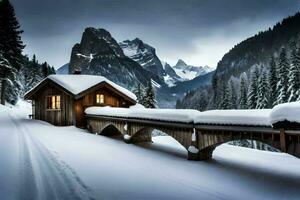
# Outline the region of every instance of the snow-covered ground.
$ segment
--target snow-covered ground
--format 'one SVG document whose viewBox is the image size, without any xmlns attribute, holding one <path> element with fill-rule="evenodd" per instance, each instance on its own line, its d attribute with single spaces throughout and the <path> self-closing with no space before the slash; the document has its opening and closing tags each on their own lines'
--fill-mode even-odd
<svg viewBox="0 0 300 200">
<path fill-rule="evenodd" d="M 167 136 L 154 137 L 153 142 L 137 145 L 125 143 L 120 139 L 90 134 L 83 130 L 72 127 L 56 127 L 44 122 L 26 119 L 26 112 L 20 112 L 18 108 L 11 109 L 0 105 L 0 199 L 125 199 L 300 199 L 300 193 L 300 160 L 287 154 L 262 151 L 233 146 L 225 144 L 218 147 L 214 152 L 212 160 L 203 162 L 186 160 L 187 154 L 186 150 L 172 138 Z"/>
</svg>

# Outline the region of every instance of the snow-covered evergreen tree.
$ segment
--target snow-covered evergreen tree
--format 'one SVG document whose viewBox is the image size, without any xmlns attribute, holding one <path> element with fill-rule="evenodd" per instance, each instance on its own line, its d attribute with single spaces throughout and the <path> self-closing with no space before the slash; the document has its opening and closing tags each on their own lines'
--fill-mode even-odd
<svg viewBox="0 0 300 200">
<path fill-rule="evenodd" d="M 42 77 L 44 78 L 52 74 L 55 74 L 55 72 L 54 68 L 49 66 L 47 62 L 45 62 L 41 64 Z"/>
<path fill-rule="evenodd" d="M 6 86 L 11 80 L 8 78 L 12 76 L 11 75 L 12 72 L 14 76 L 14 72 L 13 69 L 8 60 L 4 58 L 4 57 L 1 51 L 0 53 L 0 85 L 1 83 L 0 92 L 0 102 L 1 104 L 5 104 L 5 94 L 4 94 Z"/>
<path fill-rule="evenodd" d="M 288 100 L 288 76 L 289 64 L 287 56 L 286 49 L 284 48 L 283 47 L 279 56 L 278 69 L 278 73 L 279 81 L 277 84 L 277 90 L 278 92 L 277 99 L 276 103 L 278 104 L 287 102 Z"/>
<path fill-rule="evenodd" d="M 258 88 L 259 74 L 259 70 L 257 66 L 253 72 L 252 71 L 251 77 L 249 89 L 248 98 L 248 108 L 253 109 L 255 109 L 257 107 L 258 97 Z"/>
<path fill-rule="evenodd" d="M 223 87 L 223 93 L 222 100 L 220 105 L 220 109 L 231 109 L 232 107 L 231 97 L 231 93 L 229 84 L 224 84 Z"/>
<path fill-rule="evenodd" d="M 247 92 L 248 94 L 247 88 L 246 81 L 244 77 L 242 75 L 241 79 L 240 88 L 239 106 L 239 108 L 242 109 L 246 109 L 248 108 L 247 101 Z"/>
<path fill-rule="evenodd" d="M 291 45 L 291 60 L 290 69 L 288 75 L 289 80 L 288 82 L 289 86 L 288 89 L 288 93 L 289 99 L 288 97 L 288 102 L 293 102 L 299 100 L 300 96 L 300 52 L 294 40 Z"/>
<path fill-rule="evenodd" d="M 16 102 L 20 88 L 19 80 L 17 75 L 16 77 L 14 73 L 19 71 L 22 65 L 22 51 L 24 47 L 23 43 L 20 36 L 21 33 L 20 26 L 15 16 L 14 9 L 8 0 L 2 0 L 0 3 L 0 50 L 3 54 L 3 56 L 10 64 L 11 68 L 11 72 L 7 74 L 7 78 L 6 85 L 4 93 L 5 97 L 5 100 L 12 104 L 16 103 Z"/>
<path fill-rule="evenodd" d="M 28 76 L 29 80 L 27 82 L 28 85 L 33 86 L 34 86 L 40 82 L 44 77 L 43 78 L 41 68 L 37 60 L 35 55 L 33 55 L 32 62 L 31 60 L 30 67 L 31 69 L 29 77 Z"/>
<path fill-rule="evenodd" d="M 269 80 L 268 80 L 270 88 L 269 99 L 269 103 L 268 103 L 270 108 L 272 108 L 276 103 L 278 93 L 277 88 L 278 79 L 277 72 L 277 68 L 275 60 L 273 56 L 272 56 L 270 60 L 270 63 Z"/>
<path fill-rule="evenodd" d="M 143 102 L 144 100 L 144 106 L 147 108 L 156 108 L 156 102 L 157 104 L 155 97 L 156 99 L 154 89 L 152 85 L 152 81 L 150 80 L 146 89 L 145 96 Z"/>
<path fill-rule="evenodd" d="M 138 84 L 134 90 L 135 91 L 133 91 L 137 98 L 137 102 L 143 105 L 146 103 L 144 101 L 145 93 L 144 89 L 143 89 L 141 84 L 139 82 Z"/>
<path fill-rule="evenodd" d="M 233 80 L 230 80 L 229 83 L 229 87 L 230 97 L 229 95 L 230 102 L 231 106 L 230 104 L 230 109 L 237 109 L 237 92 L 235 88 L 235 86 Z"/>
<path fill-rule="evenodd" d="M 21 82 L 22 88 L 19 93 L 20 97 L 21 96 L 37 84 L 48 75 L 55 74 L 55 71 L 53 67 L 51 67 L 45 62 L 41 65 L 37 60 L 35 56 L 30 60 L 27 56 L 23 56 L 23 65 L 18 75 L 20 82 Z"/>
<path fill-rule="evenodd" d="M 259 109 L 268 108 L 269 90 L 269 85 L 267 77 L 267 73 L 264 71 L 262 71 L 262 75 L 260 77 L 258 87 L 258 99 L 256 108 Z"/>
</svg>

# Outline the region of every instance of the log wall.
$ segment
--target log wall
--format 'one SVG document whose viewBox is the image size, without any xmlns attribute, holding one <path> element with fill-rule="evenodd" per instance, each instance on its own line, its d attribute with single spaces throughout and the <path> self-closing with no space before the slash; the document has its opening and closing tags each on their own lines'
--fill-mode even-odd
<svg viewBox="0 0 300 200">
<path fill-rule="evenodd" d="M 64 126 L 75 125 L 74 122 L 75 113 L 74 110 L 74 101 L 72 97 L 63 91 L 59 89 L 54 85 L 50 83 L 48 83 L 44 90 L 40 90 L 35 94 L 33 98 L 35 110 L 34 109 L 33 118 L 36 119 L 46 121 L 52 124 L 59 126 Z M 47 100 L 46 96 L 51 96 L 53 95 L 59 95 L 61 99 L 61 109 L 57 110 L 51 110 L 46 108 L 47 104 L 46 102 Z"/>
</svg>

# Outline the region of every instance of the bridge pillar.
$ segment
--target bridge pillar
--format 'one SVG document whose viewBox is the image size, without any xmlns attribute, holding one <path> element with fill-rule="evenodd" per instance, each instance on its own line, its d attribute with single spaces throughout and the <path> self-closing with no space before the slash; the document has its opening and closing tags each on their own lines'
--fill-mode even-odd
<svg viewBox="0 0 300 200">
<path fill-rule="evenodd" d="M 207 148 L 200 150 L 198 154 L 199 160 L 207 160 L 212 158 L 212 155 L 214 148 L 207 147 Z"/>
<path fill-rule="evenodd" d="M 197 132 L 195 128 L 193 128 L 193 132 L 191 138 L 191 144 L 188 149 L 188 160 L 195 160 L 195 161 L 199 160 L 199 154 L 198 143 L 199 137 Z"/>
<path fill-rule="evenodd" d="M 133 143 L 148 142 L 152 142 L 152 129 L 141 129 L 140 126 L 133 124 L 129 124 L 127 121 L 126 124 L 124 127 L 124 141 L 127 143 Z"/>
<path fill-rule="evenodd" d="M 285 131 L 284 129 L 280 129 L 280 150 L 283 152 L 287 152 L 286 138 Z"/>
<path fill-rule="evenodd" d="M 131 143 L 131 135 L 129 131 L 130 129 L 129 125 L 130 127 L 130 125 L 127 121 L 124 127 L 124 136 L 123 136 L 125 144 L 126 143 Z"/>
</svg>

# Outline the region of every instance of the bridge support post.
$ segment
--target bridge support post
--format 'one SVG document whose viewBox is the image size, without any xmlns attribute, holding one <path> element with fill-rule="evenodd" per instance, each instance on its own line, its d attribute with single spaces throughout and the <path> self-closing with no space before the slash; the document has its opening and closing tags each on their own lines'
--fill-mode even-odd
<svg viewBox="0 0 300 200">
<path fill-rule="evenodd" d="M 189 148 L 188 149 L 188 160 L 195 160 L 195 161 L 199 160 L 199 156 L 198 143 L 198 138 L 199 140 L 198 134 L 195 128 L 193 128 L 193 132 L 191 138 L 191 144 Z"/>
<path fill-rule="evenodd" d="M 285 131 L 284 129 L 280 129 L 280 148 L 282 152 L 287 152 L 286 142 L 286 138 Z"/>
<path fill-rule="evenodd" d="M 127 121 L 124 127 L 124 136 L 123 136 L 125 144 L 126 143 L 131 143 L 131 135 L 129 133 L 128 129 L 130 128 L 128 123 Z"/>
<path fill-rule="evenodd" d="M 212 157 L 212 155 L 213 149 L 207 148 L 205 149 L 200 150 L 198 156 L 199 156 L 199 160 L 203 161 L 206 160 L 213 158 Z"/>
<path fill-rule="evenodd" d="M 134 124 L 128 124 L 128 122 L 127 121 L 124 127 L 124 141 L 127 143 L 133 143 L 148 142 L 152 142 L 152 129 L 141 129 L 140 131 L 140 127 L 133 123 Z"/>
</svg>

